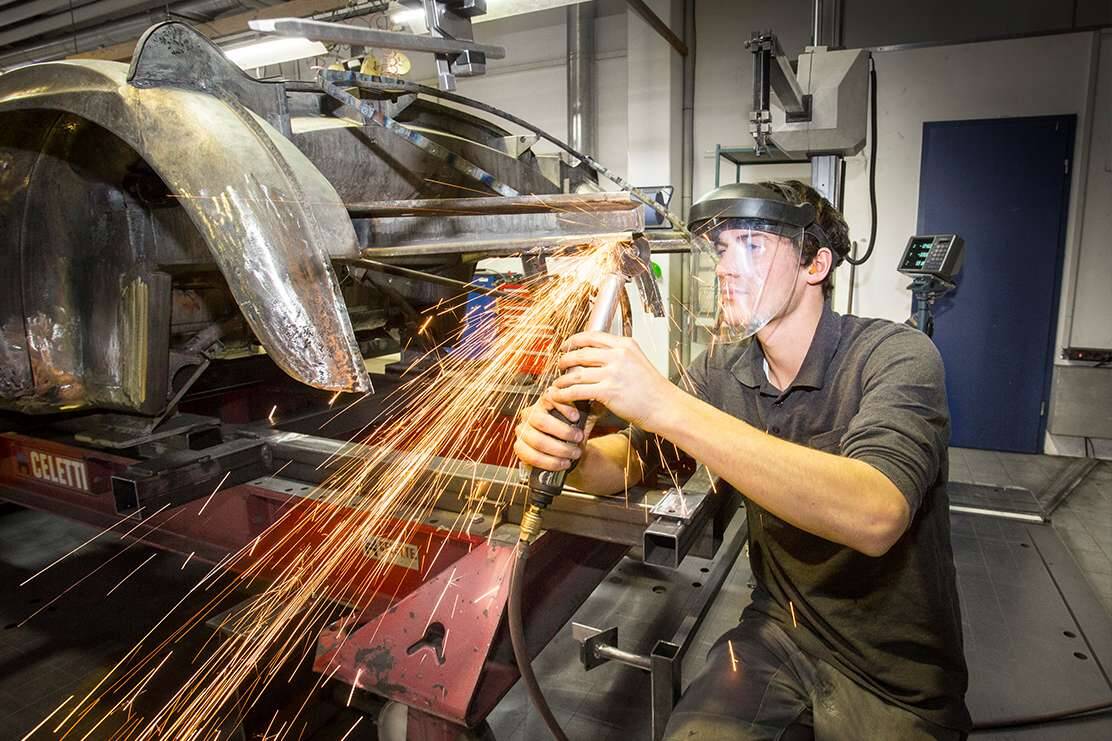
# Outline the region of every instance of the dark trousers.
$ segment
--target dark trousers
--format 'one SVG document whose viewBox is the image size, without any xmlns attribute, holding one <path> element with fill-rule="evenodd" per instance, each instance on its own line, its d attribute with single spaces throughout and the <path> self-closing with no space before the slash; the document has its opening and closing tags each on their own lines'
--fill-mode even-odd
<svg viewBox="0 0 1112 741">
<path fill-rule="evenodd" d="M 857 741 L 867 739 L 890 741 L 955 740 L 966 738 L 963 733 L 931 723 L 859 686 L 829 663 L 802 652 L 777 622 L 767 617 L 745 615 L 740 625 L 723 635 L 709 652 L 705 667 L 688 688 L 670 717 L 665 737 L 671 741 L 797 741 L 808 739 L 823 741 Z"/>
</svg>

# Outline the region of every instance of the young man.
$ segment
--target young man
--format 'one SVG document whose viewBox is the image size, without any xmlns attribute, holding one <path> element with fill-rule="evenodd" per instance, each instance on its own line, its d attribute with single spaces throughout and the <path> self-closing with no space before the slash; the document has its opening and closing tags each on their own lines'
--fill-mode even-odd
<svg viewBox="0 0 1112 741">
<path fill-rule="evenodd" d="M 738 625 L 720 638 L 672 715 L 667 736 L 673 739 L 963 739 L 971 724 L 963 699 L 967 683 L 946 496 L 949 423 L 941 359 L 929 338 L 901 324 L 834 314 L 829 307 L 830 273 L 849 251 L 846 223 L 827 201 L 801 182 L 727 185 L 712 192 L 691 207 L 691 228 L 715 244 L 721 334 L 685 373 L 683 390 L 657 372 L 633 340 L 600 333 L 582 333 L 569 338 L 560 366 L 567 371 L 524 416 L 517 432 L 516 453 L 525 463 L 553 470 L 577 464 L 568 483 L 589 492 L 612 493 L 641 480 L 643 461 L 659 448 L 653 436 L 684 450 L 738 490 L 746 501 L 755 592 Z M 632 425 L 628 432 L 589 440 L 548 412 L 555 407 L 574 420 L 576 400 L 595 400 Z"/>
</svg>

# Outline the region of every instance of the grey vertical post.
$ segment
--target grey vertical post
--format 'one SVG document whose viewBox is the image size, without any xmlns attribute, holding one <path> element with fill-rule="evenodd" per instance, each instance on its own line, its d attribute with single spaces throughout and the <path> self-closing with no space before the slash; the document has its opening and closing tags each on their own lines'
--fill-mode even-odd
<svg viewBox="0 0 1112 741">
<path fill-rule="evenodd" d="M 650 654 L 650 666 L 652 701 L 652 736 L 654 741 L 662 739 L 670 716 L 681 695 L 681 674 L 682 660 L 679 646 L 667 641 L 658 641 Z"/>
<path fill-rule="evenodd" d="M 568 140 L 573 149 L 593 157 L 598 155 L 597 144 L 596 79 L 594 18 L 596 4 L 592 1 L 574 4 L 566 7 L 567 53 L 567 96 Z"/>
<path fill-rule="evenodd" d="M 812 179 L 812 186 L 831 203 L 837 209 L 842 210 L 843 188 L 843 158 L 837 155 L 821 155 L 811 157 Z"/>
</svg>

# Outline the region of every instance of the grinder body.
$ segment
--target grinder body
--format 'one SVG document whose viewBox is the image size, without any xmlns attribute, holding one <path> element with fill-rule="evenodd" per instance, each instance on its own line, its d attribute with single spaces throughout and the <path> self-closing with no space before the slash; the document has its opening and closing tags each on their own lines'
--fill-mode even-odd
<svg viewBox="0 0 1112 741">
<path fill-rule="evenodd" d="M 529 479 L 530 502 L 523 515 L 521 526 L 521 538 L 528 543 L 540 530 L 540 514 L 563 490 L 568 470 L 550 471 L 533 466 Z M 608 273 L 601 281 L 590 316 L 584 331 L 609 331 L 621 299 L 621 293 L 624 289 L 625 277 L 620 273 Z M 578 419 L 573 423 L 557 410 L 550 410 L 550 414 L 582 431 L 586 425 L 591 405 L 590 401 L 578 401 L 575 405 L 579 412 Z"/>
</svg>

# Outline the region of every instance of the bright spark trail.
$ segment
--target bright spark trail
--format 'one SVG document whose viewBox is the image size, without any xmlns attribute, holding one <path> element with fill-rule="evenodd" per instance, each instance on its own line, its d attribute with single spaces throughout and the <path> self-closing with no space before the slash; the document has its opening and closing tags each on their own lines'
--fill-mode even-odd
<svg viewBox="0 0 1112 741">
<path fill-rule="evenodd" d="M 201 739 L 243 719 L 275 678 L 287 681 L 289 661 L 305 655 L 305 637 L 319 630 L 339 604 L 366 605 L 379 593 L 392 564 L 403 559 L 417 528 L 452 481 L 472 479 L 468 506 L 458 519 L 459 530 L 480 508 L 509 507 L 521 489 L 518 484 L 477 482 L 473 475 L 491 445 L 482 445 L 481 435 L 532 401 L 516 385 L 523 370 L 537 374 L 536 388 L 546 388 L 557 375 L 560 342 L 581 328 L 589 312 L 593 293 L 602 277 L 617 270 L 626 242 L 608 242 L 567 248 L 555 274 L 528 277 L 519 296 L 497 298 L 499 310 L 482 317 L 478 330 L 455 342 L 453 353 L 432 341 L 425 366 L 414 366 L 412 376 L 388 398 L 379 426 L 345 456 L 335 456 L 332 472 L 311 497 L 295 497 L 276 523 L 206 575 L 209 585 L 195 594 L 213 590 L 204 607 L 158 642 L 149 633 L 89 693 L 77 701 L 61 724 L 63 738 L 94 720 L 99 727 L 107 718 L 120 715 L 113 737 L 135 739 Z M 214 642 L 164 704 L 135 723 L 133 698 L 166 664 L 167 650 L 217 610 L 237 589 L 252 584 L 267 584 L 263 591 L 224 618 L 222 641 Z M 220 569 L 234 576 L 223 583 L 209 578 Z M 298 719 L 295 715 L 280 728 L 293 732 Z M 319 688 L 336 670 L 316 678 Z M 373 561 L 367 558 L 368 543 L 376 546 Z M 504 466 L 516 465 L 508 451 Z M 267 416 L 273 424 L 277 405 Z"/>
</svg>

